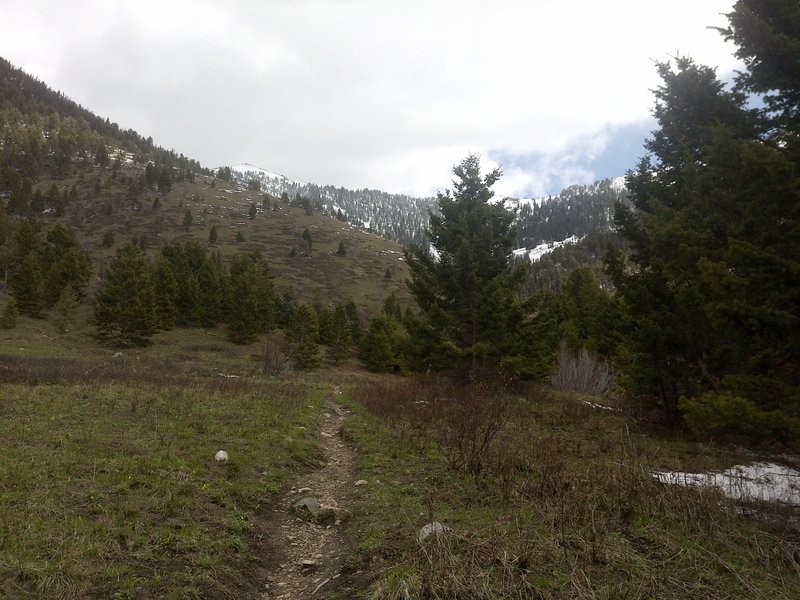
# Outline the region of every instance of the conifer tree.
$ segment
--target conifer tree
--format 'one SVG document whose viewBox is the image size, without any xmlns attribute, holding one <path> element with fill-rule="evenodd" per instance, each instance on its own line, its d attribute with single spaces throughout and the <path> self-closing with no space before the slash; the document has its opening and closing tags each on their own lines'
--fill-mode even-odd
<svg viewBox="0 0 800 600">
<path fill-rule="evenodd" d="M 293 314 L 288 337 L 291 342 L 290 355 L 295 366 L 300 369 L 312 369 L 318 367 L 320 363 L 319 339 L 319 326 L 317 314 L 313 307 L 304 303 L 297 307 Z"/>
<path fill-rule="evenodd" d="M 34 318 L 40 318 L 44 307 L 43 288 L 43 279 L 40 258 L 36 252 L 28 252 L 16 265 L 10 279 L 10 288 L 18 309 L 21 313 Z"/>
<path fill-rule="evenodd" d="M 255 203 L 251 202 L 248 213 L 248 217 L 252 220 L 256 218 L 257 214 L 257 207 Z"/>
<path fill-rule="evenodd" d="M 62 289 L 58 299 L 54 306 L 55 319 L 54 320 L 56 331 L 60 334 L 66 333 L 74 321 L 77 310 L 80 304 L 79 297 L 68 282 Z"/>
<path fill-rule="evenodd" d="M 151 278 L 150 265 L 145 254 L 133 245 L 128 244 L 118 249 L 106 270 L 102 286 L 96 296 L 93 321 L 96 328 L 96 337 L 100 342 L 121 346 L 142 346 L 150 344 L 150 337 L 157 331 L 155 294 Z"/>
<path fill-rule="evenodd" d="M 625 344 L 627 386 L 658 397 L 669 420 L 678 423 L 681 408 L 708 416 L 716 412 L 703 406 L 749 407 L 747 414 L 785 419 L 787 432 L 800 427 L 800 275 L 797 233 L 800 177 L 795 95 L 798 80 L 785 77 L 787 66 L 780 57 L 798 53 L 800 38 L 787 24 L 800 22 L 800 7 L 792 3 L 739 1 L 731 15 L 731 28 L 725 31 L 740 47 L 739 53 L 750 67 L 739 79 L 739 89 L 728 92 L 712 70 L 684 58 L 658 68 L 664 84 L 656 91 L 656 117 L 660 126 L 646 146 L 650 153 L 627 178 L 635 210 L 617 209 L 616 221 L 632 247 L 633 268 L 627 268 L 619 254 L 606 261 L 626 308 L 627 332 Z M 766 93 L 767 111 L 748 109 L 743 92 Z"/>
<path fill-rule="evenodd" d="M 411 270 L 410 290 L 418 305 L 420 327 L 415 329 L 413 343 L 430 349 L 425 362 L 434 369 L 456 371 L 465 376 L 473 376 L 484 370 L 498 368 L 511 332 L 508 318 L 514 302 L 518 280 L 508 262 L 514 243 L 513 213 L 505 209 L 502 203 L 490 203 L 494 194 L 490 188 L 502 175 L 497 169 L 481 177 L 479 156 L 470 155 L 452 170 L 456 176 L 453 191 L 448 190 L 437 195 L 439 213 L 430 213 L 430 229 L 427 233 L 436 254 L 421 246 L 410 246 L 405 255 Z"/>
<path fill-rule="evenodd" d="M 168 259 L 162 254 L 155 258 L 152 269 L 152 278 L 155 294 L 155 306 L 156 326 L 162 330 L 171 330 L 175 325 L 178 318 L 178 285 L 172 265 Z"/>
<path fill-rule="evenodd" d="M 351 342 L 350 329 L 345 308 L 342 304 L 338 304 L 335 309 L 332 325 L 331 338 L 328 348 L 328 356 L 337 363 L 345 359 L 350 354 Z"/>
<path fill-rule="evenodd" d="M 254 340 L 258 334 L 264 333 L 272 329 L 275 323 L 275 302 L 272 279 L 267 262 L 259 252 L 246 254 L 238 254 L 233 257 L 230 269 L 230 298 L 227 317 L 229 339 L 236 343 L 248 343 Z"/>
<path fill-rule="evenodd" d="M 216 225 L 212 225 L 209 232 L 209 243 L 210 245 L 214 245 L 217 241 L 218 237 L 217 229 Z"/>
<path fill-rule="evenodd" d="M 16 327 L 19 315 L 16 301 L 12 296 L 6 303 L 0 316 L 0 329 L 12 329 Z"/>
<path fill-rule="evenodd" d="M 184 214 L 183 223 L 182 221 L 183 227 L 184 227 L 188 229 L 192 224 L 193 220 L 193 217 L 190 209 L 188 208 L 187 208 Z"/>
<path fill-rule="evenodd" d="M 343 257 L 347 255 L 347 250 L 343 240 L 340 240 L 336 253 L 337 256 Z"/>
</svg>

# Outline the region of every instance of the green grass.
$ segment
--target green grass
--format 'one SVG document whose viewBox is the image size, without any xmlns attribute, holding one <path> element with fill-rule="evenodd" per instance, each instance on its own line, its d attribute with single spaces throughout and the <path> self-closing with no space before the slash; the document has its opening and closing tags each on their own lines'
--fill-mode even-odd
<svg viewBox="0 0 800 600">
<path fill-rule="evenodd" d="M 420 398 L 432 403 L 434 394 L 425 395 L 430 382 L 418 386 L 394 379 L 395 383 L 350 387 L 348 402 L 354 412 L 345 424 L 345 431 L 362 452 L 362 468 L 382 483 L 367 490 L 349 528 L 353 538 L 352 573 L 361 573 L 339 592 L 341 598 L 644 598 L 794 598 L 800 585 L 800 533 L 787 524 L 798 515 L 776 507 L 760 507 L 765 518 L 743 518 L 715 492 L 666 487 L 648 477 L 651 470 L 667 467 L 717 468 L 748 457 L 664 435 L 622 414 L 588 408 L 580 397 L 539 388 L 516 388 L 513 416 L 493 445 L 484 471 L 477 477 L 449 468 L 439 451 L 440 428 L 455 424 L 426 419 Z M 431 519 L 446 523 L 455 533 L 445 541 L 419 544 L 416 532 Z"/>
<path fill-rule="evenodd" d="M 39 323 L 24 320 L 0 359 L 0 456 L 0 596 L 56 598 L 171 598 L 243 596 L 256 593 L 256 569 L 272 560 L 271 551 L 263 540 L 265 513 L 279 488 L 320 456 L 314 433 L 328 385 L 314 381 L 268 379 L 252 374 L 254 364 L 244 349 L 216 340 L 211 342 L 200 332 L 173 332 L 160 344 L 113 360 L 108 351 L 84 344 L 79 334 L 57 341 L 32 334 Z M 221 448 L 230 454 L 230 461 L 222 466 L 213 457 Z M 74 347 L 69 357 L 62 356 L 65 346 Z M 239 373 L 238 377 L 221 377 L 219 373 Z"/>
</svg>

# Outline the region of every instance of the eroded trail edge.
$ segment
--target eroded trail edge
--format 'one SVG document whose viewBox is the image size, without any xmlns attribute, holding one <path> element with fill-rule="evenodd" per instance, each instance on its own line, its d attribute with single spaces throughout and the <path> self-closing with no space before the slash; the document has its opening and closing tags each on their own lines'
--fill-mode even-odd
<svg viewBox="0 0 800 600">
<path fill-rule="evenodd" d="M 323 466 L 300 477 L 291 488 L 278 499 L 272 519 L 274 526 L 273 545 L 280 561 L 266 579 L 262 600 L 306 598 L 325 598 L 339 585 L 346 556 L 346 547 L 341 524 L 349 517 L 348 504 L 356 488 L 357 455 L 341 435 L 342 424 L 349 411 L 336 402 L 336 398 L 341 392 L 337 387 L 328 398 L 325 419 L 319 432 L 323 449 Z M 316 516 L 311 513 L 318 508 Z"/>
</svg>

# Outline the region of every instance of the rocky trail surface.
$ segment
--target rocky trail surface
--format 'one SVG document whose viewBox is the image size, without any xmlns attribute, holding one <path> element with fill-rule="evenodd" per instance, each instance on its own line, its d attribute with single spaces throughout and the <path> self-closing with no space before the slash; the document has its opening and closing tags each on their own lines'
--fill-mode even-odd
<svg viewBox="0 0 800 600">
<path fill-rule="evenodd" d="M 273 544 L 279 560 L 267 577 L 261 600 L 316 598 L 327 598 L 342 581 L 342 570 L 346 557 L 346 545 L 341 526 L 348 516 L 347 503 L 358 488 L 357 484 L 367 484 L 355 478 L 357 461 L 356 453 L 341 436 L 341 426 L 349 411 L 335 402 L 335 395 L 341 392 L 335 390 L 329 402 L 324 422 L 319 432 L 324 454 L 322 467 L 301 476 L 289 490 L 278 499 L 272 520 Z"/>
</svg>

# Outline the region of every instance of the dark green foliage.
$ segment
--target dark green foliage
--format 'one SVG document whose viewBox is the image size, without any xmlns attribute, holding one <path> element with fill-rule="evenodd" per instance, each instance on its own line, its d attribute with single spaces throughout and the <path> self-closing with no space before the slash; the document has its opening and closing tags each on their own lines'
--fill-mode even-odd
<svg viewBox="0 0 800 600">
<path fill-rule="evenodd" d="M 315 305 L 314 307 L 318 315 L 319 327 L 319 337 L 320 343 L 330 347 L 334 336 L 334 324 L 336 316 L 335 309 L 332 305 L 319 306 Z"/>
<path fill-rule="evenodd" d="M 403 370 L 403 360 L 401 356 L 401 350 L 403 343 L 401 330 L 396 320 L 388 315 L 384 314 L 372 319 L 369 327 L 361 342 L 360 353 L 361 359 L 370 370 L 377 372 L 399 372 Z"/>
<path fill-rule="evenodd" d="M 761 409 L 752 401 L 732 395 L 710 392 L 695 398 L 681 398 L 679 406 L 690 429 L 701 438 L 712 439 L 719 441 L 742 441 L 774 451 L 789 449 L 793 451 L 800 449 L 800 419 L 789 416 L 781 410 L 766 411 Z"/>
<path fill-rule="evenodd" d="M 310 256 L 312 252 L 312 245 L 313 243 L 311 234 L 308 228 L 305 228 L 301 236 L 303 243 L 304 248 L 306 255 Z"/>
<path fill-rule="evenodd" d="M 93 322 L 96 328 L 96 338 L 101 342 L 117 346 L 142 346 L 150 344 L 150 338 L 156 331 L 156 304 L 149 263 L 145 254 L 133 245 L 129 244 L 119 248 L 106 270 L 104 279 L 95 299 Z"/>
<path fill-rule="evenodd" d="M 248 214 L 249 219 L 255 219 L 257 215 L 257 208 L 256 204 L 251 202 L 249 209 Z"/>
<path fill-rule="evenodd" d="M 224 313 L 227 300 L 227 278 L 219 254 L 208 255 L 206 249 L 197 242 L 187 242 L 183 244 L 169 244 L 162 249 L 162 255 L 170 264 L 177 288 L 175 304 L 177 311 L 176 324 L 194 326 L 212 326 L 224 320 Z"/>
<path fill-rule="evenodd" d="M 169 260 L 162 254 L 155 258 L 152 269 L 152 278 L 155 294 L 155 314 L 157 327 L 162 330 L 169 330 L 174 327 L 178 319 L 178 302 L 179 297 L 178 286 L 173 267 Z"/>
<path fill-rule="evenodd" d="M 272 329 L 275 323 L 275 301 L 272 279 L 267 262 L 259 252 L 246 254 L 238 254 L 234 256 L 230 267 L 229 302 L 227 317 L 229 339 L 237 343 L 248 343 L 254 340 L 256 336 Z"/>
<path fill-rule="evenodd" d="M 337 363 L 349 356 L 351 348 L 351 333 L 344 305 L 338 304 L 335 309 L 328 346 L 328 356 Z"/>
<path fill-rule="evenodd" d="M 347 250 L 343 240 L 340 240 L 336 253 L 337 256 L 343 257 L 347 255 Z"/>
<path fill-rule="evenodd" d="M 43 282 L 43 298 L 45 306 L 49 307 L 55 304 L 64 288 L 69 285 L 76 295 L 78 300 L 83 301 L 91 273 L 91 259 L 87 251 L 80 247 L 73 231 L 68 227 L 56 225 L 47 232 L 46 243 L 42 246 Z"/>
<path fill-rule="evenodd" d="M 738 1 L 728 30 L 751 69 L 739 77 L 739 91 L 727 91 L 712 70 L 678 58 L 675 65 L 658 65 L 663 84 L 656 92 L 656 116 L 660 126 L 646 146 L 650 153 L 627 178 L 634 209 L 619 208 L 615 217 L 632 250 L 629 263 L 619 254 L 609 256 L 606 264 L 624 303 L 627 334 L 622 351 L 627 387 L 658 397 L 669 420 L 677 423 L 682 406 L 697 431 L 703 418 L 713 427 L 713 411 L 734 412 L 753 421 L 766 438 L 785 439 L 774 430 L 797 431 L 793 426 L 784 426 L 781 415 L 790 420 L 800 417 L 800 156 L 797 150 L 796 81 L 783 76 L 792 70 L 780 57 L 797 56 L 800 6 L 791 3 Z M 748 109 L 743 92 L 767 92 L 767 112 Z M 752 439 L 751 433 L 741 430 L 742 437 Z M 727 417 L 719 415 L 724 430 Z"/>
<path fill-rule="evenodd" d="M 431 255 L 425 247 L 411 246 L 406 253 L 412 276 L 408 286 L 419 307 L 418 326 L 411 331 L 412 343 L 420 348 L 427 348 L 426 365 L 439 370 L 456 370 L 465 375 L 497 369 L 506 352 L 511 331 L 508 320 L 515 302 L 515 290 L 518 282 L 507 258 L 512 251 L 515 235 L 512 223 L 514 216 L 499 203 L 490 203 L 493 193 L 490 188 L 501 176 L 500 170 L 495 170 L 481 178 L 479 158 L 471 154 L 454 168 L 454 190 L 438 194 L 439 214 L 431 213 L 428 236 L 438 255 L 438 259 Z"/>
<path fill-rule="evenodd" d="M 44 307 L 43 288 L 43 279 L 39 256 L 34 252 L 30 252 L 16 263 L 10 278 L 10 288 L 20 312 L 34 318 L 40 318 Z"/>
<path fill-rule="evenodd" d="M 0 316 L 0 329 L 13 329 L 17 324 L 19 313 L 16 300 L 14 298 L 10 298 L 6 303 Z"/>
<path fill-rule="evenodd" d="M 252 179 L 247 182 L 247 189 L 251 191 L 260 191 L 260 184 L 259 180 L 255 179 Z"/>
<path fill-rule="evenodd" d="M 218 237 L 217 229 L 216 225 L 212 225 L 212 226 L 209 231 L 209 243 L 210 245 L 214 245 L 217 241 Z"/>
<path fill-rule="evenodd" d="M 54 320 L 56 331 L 60 334 L 66 333 L 74 321 L 80 302 L 78 296 L 68 283 L 62 289 L 58 299 L 54 306 Z"/>
<path fill-rule="evenodd" d="M 187 228 L 187 229 L 191 226 L 193 221 L 193 217 L 190 209 L 188 208 L 187 208 L 184 214 L 183 222 L 182 223 L 183 227 Z"/>
<path fill-rule="evenodd" d="M 391 268 L 387 267 L 384 274 L 384 279 L 392 279 L 393 275 L 392 274 Z"/>
<path fill-rule="evenodd" d="M 217 179 L 228 182 L 231 180 L 232 174 L 230 167 L 220 167 L 216 174 Z"/>
<path fill-rule="evenodd" d="M 357 306 L 353 300 L 348 300 L 345 305 L 345 311 L 350 329 L 350 336 L 353 343 L 359 346 L 361 339 L 363 330 L 363 326 Z"/>
<path fill-rule="evenodd" d="M 319 325 L 316 311 L 308 304 L 301 304 L 294 312 L 288 333 L 288 337 L 291 343 L 290 356 L 295 367 L 299 369 L 312 369 L 318 367 L 321 361 L 319 345 Z"/>
<path fill-rule="evenodd" d="M 115 241 L 115 237 L 113 231 L 107 231 L 103 237 L 102 243 L 103 247 L 109 248 L 113 247 Z"/>
</svg>

